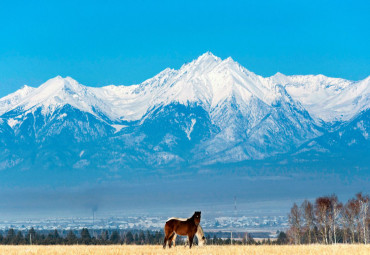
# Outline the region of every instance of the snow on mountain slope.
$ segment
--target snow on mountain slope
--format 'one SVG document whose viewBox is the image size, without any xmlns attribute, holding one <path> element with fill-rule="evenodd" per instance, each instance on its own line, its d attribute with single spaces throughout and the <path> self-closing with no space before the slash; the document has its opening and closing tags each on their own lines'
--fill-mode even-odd
<svg viewBox="0 0 370 255">
<path fill-rule="evenodd" d="M 25 85 L 23 87 L 15 92 L 8 95 L 2 98 L 0 98 L 0 115 L 1 115 L 9 110 L 19 103 L 23 99 L 33 91 L 36 89 Z"/>
<path fill-rule="evenodd" d="M 367 78 L 361 81 L 355 82 L 338 78 L 332 78 L 321 75 L 300 75 L 286 76 L 280 73 L 279 73 L 266 79 L 273 84 L 280 84 L 284 86 L 292 98 L 300 102 L 316 120 L 328 122 L 342 121 L 346 121 L 350 119 L 360 112 L 367 109 L 369 107 L 370 89 L 370 77 Z"/>
<path fill-rule="evenodd" d="M 132 121 L 141 119 L 145 113 L 158 107 L 168 105 L 172 103 L 178 103 L 186 105 L 191 104 L 197 104 L 203 107 L 215 117 L 214 120 L 217 121 L 216 115 L 224 102 L 228 102 L 232 98 L 236 99 L 238 106 L 248 108 L 252 98 L 257 98 L 270 105 L 274 101 L 277 96 L 272 85 L 267 82 L 264 78 L 248 71 L 230 58 L 223 61 L 210 53 L 206 53 L 190 63 L 182 66 L 178 71 L 167 69 L 156 76 L 138 85 L 117 87 L 111 86 L 93 89 L 94 93 L 102 100 L 108 100 L 115 111 L 119 112 L 120 118 L 122 120 Z"/>
<path fill-rule="evenodd" d="M 152 78 L 145 81 L 139 85 L 123 86 L 115 86 L 113 85 L 100 88 L 91 88 L 91 91 L 101 100 L 107 103 L 112 111 L 117 115 L 119 120 L 128 121 L 136 121 L 141 119 L 147 112 L 151 108 L 155 105 L 161 102 L 161 94 L 166 90 L 169 77 L 176 73 L 174 70 L 168 68 Z"/>
<path fill-rule="evenodd" d="M 118 118 L 108 105 L 102 100 L 96 97 L 89 87 L 83 86 L 73 79 L 69 77 L 63 78 L 57 75 L 57 77 L 50 79 L 39 87 L 30 91 L 10 107 L 8 107 L 7 111 L 23 112 L 23 115 L 28 113 L 37 111 L 40 107 L 43 115 L 52 115 L 59 109 L 66 105 L 69 105 L 81 111 L 89 113 L 99 118 L 108 116 L 110 119 L 114 119 Z M 22 116 L 16 116 L 19 118 Z"/>
<path fill-rule="evenodd" d="M 210 111 L 232 96 L 234 96 L 241 104 L 247 102 L 254 96 L 269 104 L 273 101 L 276 96 L 271 92 L 272 86 L 265 82 L 263 78 L 247 70 L 234 61 L 230 58 L 223 60 L 209 53 L 205 53 L 197 59 L 188 64 L 183 66 L 176 72 L 172 72 L 168 80 L 165 88 L 159 93 L 157 93 L 158 97 L 157 104 L 168 104 L 172 102 L 178 102 L 183 104 L 194 103 L 198 103 Z"/>
<path fill-rule="evenodd" d="M 138 85 L 117 87 L 113 86 L 93 89 L 97 96 L 103 100 L 108 100 L 121 119 L 129 121 L 140 120 L 146 112 L 157 107 L 173 103 L 190 104 L 199 104 L 211 113 L 213 120 L 217 121 L 217 114 L 223 103 L 228 101 L 232 98 L 236 99 L 238 107 L 248 108 L 252 98 L 257 98 L 268 105 L 275 101 L 278 96 L 275 91 L 276 85 L 283 85 L 291 97 L 302 104 L 314 119 L 325 122 L 344 121 L 348 120 L 361 111 L 367 109 L 369 105 L 369 78 L 358 82 L 349 81 L 344 79 L 326 77 L 322 75 L 302 75 L 286 76 L 279 73 L 271 77 L 264 78 L 249 71 L 230 58 L 222 60 L 211 53 L 207 52 L 195 60 L 182 66 L 179 70 L 167 69 L 163 71 L 156 76 Z"/>
<path fill-rule="evenodd" d="M 63 78 L 59 76 L 49 80 L 37 88 L 25 87 L 14 93 L 0 99 L 0 142 L 5 148 L 12 144 L 16 151 L 8 150 L 7 154 L 0 154 L 0 158 L 6 159 L 11 155 L 26 155 L 11 162 L 36 162 L 41 165 L 46 161 L 51 165 L 70 167 L 113 167 L 117 169 L 123 167 L 138 166 L 142 167 L 167 165 L 176 166 L 180 164 L 208 164 L 262 159 L 294 151 L 303 144 L 328 132 L 334 121 L 344 125 L 348 121 L 369 108 L 369 78 L 358 82 L 326 77 L 322 75 L 290 76 L 279 74 L 266 78 L 249 71 L 230 58 L 223 60 L 210 53 L 205 53 L 197 59 L 182 66 L 179 70 L 167 69 L 140 84 L 128 86 L 116 86 L 112 85 L 99 88 L 86 87 L 69 77 Z M 81 150 L 86 158 L 81 159 Z"/>
<path fill-rule="evenodd" d="M 370 142 L 370 110 L 365 110 L 350 121 L 341 126 L 337 129 L 331 132 L 325 134 L 307 142 L 300 147 L 293 155 L 300 158 L 310 159 L 317 158 L 321 155 L 324 155 L 326 160 L 330 157 L 335 158 L 339 156 L 351 161 L 356 161 L 356 163 L 369 161 Z"/>
<path fill-rule="evenodd" d="M 350 85 L 346 87 L 340 95 L 333 97 L 325 103 L 328 104 L 323 105 L 325 110 L 328 109 L 332 110 L 334 116 L 339 116 L 339 120 L 345 121 L 349 120 L 355 116 L 359 113 L 369 109 L 370 103 L 370 77 L 369 77 L 361 81 L 355 82 Z"/>
<path fill-rule="evenodd" d="M 275 87 L 282 84 L 291 97 L 302 104 L 314 119 L 325 122 L 342 121 L 348 120 L 359 112 L 368 108 L 369 104 L 370 77 L 362 81 L 354 82 L 342 79 L 326 77 L 322 75 L 304 75 L 286 76 L 279 73 L 271 77 L 264 78 L 249 71 L 230 58 L 223 60 L 208 52 L 193 61 L 184 65 L 178 70 L 166 69 L 154 77 L 145 81 L 141 84 L 128 86 L 108 86 L 100 88 L 92 88 L 81 85 L 71 78 L 55 77 L 36 89 L 26 87 L 0 100 L 0 115 L 13 108 L 22 107 L 25 111 L 42 105 L 44 112 L 52 112 L 59 107 L 67 104 L 97 116 L 104 115 L 114 124 L 121 124 L 126 121 L 139 121 L 149 110 L 174 103 L 202 105 L 211 115 L 213 121 L 217 122 L 223 109 L 223 104 L 234 98 L 242 113 L 247 112 L 251 106 L 252 98 L 260 100 L 270 106 L 278 96 Z"/>
</svg>

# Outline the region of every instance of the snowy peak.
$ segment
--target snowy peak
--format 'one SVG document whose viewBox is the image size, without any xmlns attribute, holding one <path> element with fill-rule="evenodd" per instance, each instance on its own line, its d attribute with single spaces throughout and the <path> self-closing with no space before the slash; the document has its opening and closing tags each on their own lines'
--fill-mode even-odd
<svg viewBox="0 0 370 255">
<path fill-rule="evenodd" d="M 70 77 L 62 78 L 60 75 L 47 81 L 39 87 L 31 91 L 15 104 L 8 108 L 7 111 L 18 110 L 26 113 L 30 112 L 34 112 L 41 108 L 42 115 L 52 115 L 56 110 L 61 109 L 64 105 L 69 105 L 81 111 L 89 113 L 98 117 L 103 114 L 113 118 L 116 116 L 112 115 L 109 115 L 109 106 L 107 106 L 105 102 L 97 98 L 90 88 L 82 85 Z"/>
<path fill-rule="evenodd" d="M 24 85 L 23 87 L 15 92 L 8 95 L 0 99 L 0 115 L 1 115 L 6 112 L 10 109 L 16 105 L 21 101 L 28 95 L 35 90 L 35 88 Z"/>
<path fill-rule="evenodd" d="M 268 78 L 269 79 L 273 82 L 271 83 L 277 84 L 284 85 L 289 83 L 290 81 L 289 76 L 287 76 L 279 72 L 276 73 L 276 74 Z"/>
<path fill-rule="evenodd" d="M 222 61 L 221 58 L 218 57 L 214 55 L 210 52 L 207 52 L 203 54 L 196 59 L 191 62 L 191 64 L 196 65 L 206 65 L 214 62 L 219 63 Z"/>
<path fill-rule="evenodd" d="M 214 56 L 211 52 L 207 52 L 191 62 L 183 65 L 180 69 L 178 74 L 182 76 L 188 74 L 192 76 L 197 75 L 201 75 L 207 73 L 213 69 L 216 66 L 222 62 L 222 60 L 218 57 Z"/>
<path fill-rule="evenodd" d="M 39 89 L 41 89 L 46 93 L 50 94 L 57 93 L 61 90 L 79 91 L 83 89 L 83 86 L 78 83 L 77 81 L 70 77 L 62 78 L 64 77 L 58 76 L 57 77 L 50 79 L 40 86 Z"/>
<path fill-rule="evenodd" d="M 56 109 L 66 104 L 96 115 L 103 114 L 113 122 L 128 121 L 138 121 L 151 110 L 174 103 L 200 105 L 209 113 L 214 112 L 224 104 L 233 101 L 239 107 L 250 107 L 250 103 L 258 100 L 265 104 L 270 106 L 277 100 L 283 100 L 282 97 L 299 102 L 318 123 L 322 121 L 327 122 L 344 121 L 348 120 L 369 107 L 369 89 L 370 77 L 358 82 L 337 78 L 332 78 L 321 75 L 297 75 L 289 76 L 279 73 L 267 78 L 258 75 L 246 69 L 230 57 L 223 60 L 209 52 L 184 65 L 178 70 L 167 68 L 155 76 L 138 85 L 124 86 L 108 86 L 100 88 L 94 88 L 83 86 L 70 77 L 63 78 L 59 76 L 49 80 L 36 89 L 25 87 L 12 94 L 0 99 L 0 115 L 18 107 L 27 110 L 42 106 L 44 112 L 52 113 Z M 278 86 L 282 86 L 288 92 L 283 94 Z"/>
<path fill-rule="evenodd" d="M 66 99 L 69 97 L 78 98 L 83 101 L 85 99 L 82 97 L 91 96 L 91 93 L 89 93 L 89 88 L 78 83 L 77 81 L 70 77 L 63 78 L 60 76 L 51 79 L 46 82 L 39 87 L 33 94 L 33 98 L 39 101 L 46 100 L 54 97 L 55 98 L 59 97 L 61 99 Z"/>
<path fill-rule="evenodd" d="M 246 69 L 231 58 L 221 59 L 208 52 L 177 70 L 168 68 L 140 84 L 128 86 L 118 86 L 112 85 L 99 88 L 86 87 L 69 77 L 64 78 L 59 76 L 47 81 L 38 88 L 24 87 L 0 100 L 0 143 L 9 144 L 9 152 L 17 157 L 14 162 L 20 162 L 20 167 L 36 167 L 33 162 L 40 162 L 41 166 L 68 168 L 85 168 L 124 169 L 128 167 L 179 166 L 193 164 L 212 164 L 218 162 L 239 162 L 245 160 L 256 160 L 293 152 L 301 145 L 332 131 L 335 127 L 344 127 L 370 106 L 370 77 L 361 81 L 356 82 L 319 75 L 299 75 L 289 76 L 279 73 L 267 78 L 258 75 Z M 361 118 L 353 128 L 359 129 L 367 144 L 369 131 Z M 0 154 L 0 166 L 14 164 L 3 160 L 9 157 L 2 150 Z M 330 125 L 334 121 L 340 121 L 339 125 Z M 31 150 L 29 144 L 35 146 Z"/>
<path fill-rule="evenodd" d="M 269 104 L 273 101 L 275 97 L 271 92 L 271 87 L 268 83 L 264 82 L 263 78 L 249 71 L 236 62 L 230 57 L 224 60 L 221 59 L 208 52 L 204 54 L 197 59 L 183 66 L 177 71 L 166 77 L 166 83 L 162 83 L 163 86 L 157 91 L 159 96 L 160 100 L 156 100 L 155 104 L 166 105 L 172 102 L 178 102 L 182 104 L 195 103 L 202 105 L 209 111 L 226 101 L 228 101 L 232 98 L 238 98 L 241 104 L 249 102 L 252 97 L 256 97 Z M 154 83 L 151 87 L 155 87 L 158 83 Z"/>
<path fill-rule="evenodd" d="M 35 90 L 22 101 L 18 106 L 22 107 L 24 110 L 28 110 L 34 107 L 38 107 L 42 106 L 46 110 L 48 109 L 52 111 L 57 108 L 66 104 L 70 104 L 73 106 L 82 106 L 83 109 L 87 110 L 89 95 L 87 88 L 81 85 L 76 81 L 70 77 L 62 78 L 61 76 L 57 76 L 57 77 L 50 79 Z"/>
<path fill-rule="evenodd" d="M 206 73 L 214 71 L 216 68 L 220 68 L 221 66 L 231 68 L 236 68 L 241 65 L 236 62 L 230 57 L 226 59 L 222 60 L 222 59 L 214 55 L 210 52 L 207 52 L 202 55 L 196 59 L 189 63 L 185 64 L 180 68 L 179 73 L 186 73 L 191 72 L 192 75 L 199 74 L 206 74 Z"/>
<path fill-rule="evenodd" d="M 18 92 L 20 94 L 26 95 L 33 91 L 35 88 L 31 87 L 27 85 L 23 85 L 21 89 L 19 89 L 16 93 Z"/>
<path fill-rule="evenodd" d="M 282 84 L 293 99 L 301 103 L 317 121 L 332 122 L 349 120 L 361 111 L 367 109 L 369 106 L 369 80 L 365 79 L 359 82 L 355 82 L 339 78 L 333 78 L 322 75 L 300 75 L 286 76 L 277 72 L 277 74 L 266 79 L 273 85 Z"/>
</svg>

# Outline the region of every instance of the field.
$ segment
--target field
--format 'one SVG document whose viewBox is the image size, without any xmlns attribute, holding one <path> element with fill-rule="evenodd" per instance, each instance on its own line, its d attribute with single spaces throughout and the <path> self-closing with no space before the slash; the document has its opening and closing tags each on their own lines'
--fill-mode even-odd
<svg viewBox="0 0 370 255">
<path fill-rule="evenodd" d="M 0 255 L 16 255 L 34 255 L 38 254 L 53 255 L 68 255 L 72 254 L 81 255 L 105 255 L 156 254 L 170 255 L 173 254 L 195 254 L 217 255 L 226 254 L 271 255 L 327 255 L 331 254 L 336 255 L 353 255 L 357 254 L 366 255 L 370 254 L 370 245 L 329 245 L 325 246 L 321 245 L 281 246 L 215 246 L 195 247 L 191 249 L 183 247 L 177 247 L 165 250 L 160 246 L 140 246 L 130 245 L 94 246 L 83 246 L 85 245 L 63 246 L 59 245 L 57 246 L 0 246 Z"/>
</svg>

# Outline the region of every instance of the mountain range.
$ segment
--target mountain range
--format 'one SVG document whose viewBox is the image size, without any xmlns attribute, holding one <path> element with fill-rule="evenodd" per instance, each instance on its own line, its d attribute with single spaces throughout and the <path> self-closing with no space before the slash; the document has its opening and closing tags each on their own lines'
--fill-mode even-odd
<svg viewBox="0 0 370 255">
<path fill-rule="evenodd" d="M 70 78 L 55 77 L 36 88 L 26 86 L 0 99 L 0 170 L 65 169 L 108 169 L 115 172 L 124 169 L 151 169 L 207 167 L 238 163 L 265 162 L 277 164 L 310 164 L 314 162 L 335 162 L 339 165 L 348 161 L 370 166 L 370 123 L 369 119 L 370 93 L 370 76 L 360 82 L 337 78 L 331 78 L 321 75 L 297 75 L 287 76 L 280 73 L 266 78 L 251 72 L 230 58 L 222 60 L 208 51 L 192 62 L 185 64 L 178 70 L 168 68 L 140 84 L 127 86 L 87 87 Z"/>
</svg>

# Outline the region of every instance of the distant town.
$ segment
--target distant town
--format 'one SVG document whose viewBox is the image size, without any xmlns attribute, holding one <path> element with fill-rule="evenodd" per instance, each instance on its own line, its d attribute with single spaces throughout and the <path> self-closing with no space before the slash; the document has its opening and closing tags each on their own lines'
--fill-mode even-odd
<svg viewBox="0 0 370 255">
<path fill-rule="evenodd" d="M 23 231 L 33 228 L 36 230 L 52 230 L 56 229 L 65 230 L 79 230 L 85 228 L 98 230 L 127 229 L 150 230 L 162 230 L 165 222 L 168 218 L 161 216 L 156 217 L 150 216 L 142 216 L 128 217 L 119 217 L 97 218 L 90 217 L 68 218 L 54 218 L 36 219 L 14 220 L 0 220 L 0 231 L 6 231 L 11 228 Z M 236 216 L 234 217 L 218 217 L 211 219 L 202 219 L 201 226 L 207 231 L 229 231 L 227 230 L 244 231 L 250 230 L 257 231 L 274 231 L 288 229 L 288 220 L 286 216 L 264 216 L 258 217 Z"/>
</svg>

